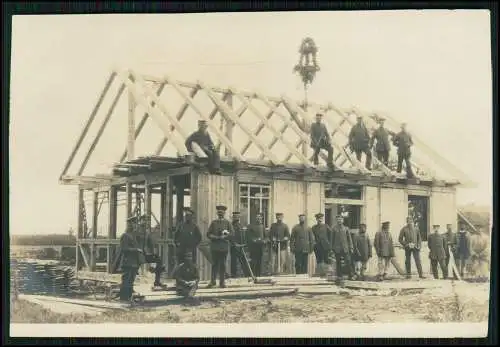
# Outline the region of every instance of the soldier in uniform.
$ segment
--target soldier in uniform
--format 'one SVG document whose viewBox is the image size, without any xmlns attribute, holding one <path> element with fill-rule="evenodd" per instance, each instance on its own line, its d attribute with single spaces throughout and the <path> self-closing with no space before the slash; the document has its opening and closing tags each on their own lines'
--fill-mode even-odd
<svg viewBox="0 0 500 347">
<path fill-rule="evenodd" d="M 200 280 L 198 268 L 193 261 L 191 252 L 187 252 L 184 258 L 184 262 L 179 265 L 175 270 L 173 276 L 176 281 L 176 285 L 175 287 L 177 295 L 185 297 L 193 297 L 198 287 L 199 280 Z"/>
<path fill-rule="evenodd" d="M 306 218 L 304 214 L 299 214 L 299 224 L 295 225 L 292 229 L 290 240 L 290 247 L 291 251 L 295 256 L 295 268 L 296 274 L 306 274 L 308 271 L 308 256 L 313 252 L 315 244 L 315 239 L 311 229 L 307 227 L 305 222 Z"/>
<path fill-rule="evenodd" d="M 450 248 L 455 259 L 456 257 L 456 233 L 452 231 L 454 230 L 452 228 L 452 224 L 447 224 L 446 227 L 446 232 L 442 235 L 445 239 L 446 243 L 445 252 L 446 255 L 445 260 L 446 268 L 449 269 L 449 264 L 451 256 L 450 252 Z"/>
<path fill-rule="evenodd" d="M 212 261 L 211 281 L 208 286 L 208 288 L 214 287 L 216 284 L 217 273 L 219 275 L 220 283 L 219 282 L 221 288 L 225 288 L 225 272 L 226 260 L 229 249 L 229 242 L 234 234 L 231 222 L 225 218 L 225 214 L 227 207 L 219 204 L 216 208 L 218 218 L 212 221 L 209 227 L 207 234 L 208 239 L 211 241 L 210 246 Z"/>
<path fill-rule="evenodd" d="M 387 278 L 387 272 L 391 263 L 391 259 L 395 257 L 392 235 L 389 231 L 390 225 L 390 221 L 386 221 L 382 223 L 382 230 L 377 232 L 374 239 L 374 246 L 378 259 L 378 279 L 382 280 Z"/>
<path fill-rule="evenodd" d="M 247 228 L 247 234 L 248 244 L 250 256 L 250 263 L 253 274 L 257 277 L 261 276 L 262 266 L 262 260 L 263 256 L 264 246 L 266 242 L 265 235 L 265 228 L 263 222 L 263 214 L 259 212 L 256 216 L 256 220 L 254 224 L 249 224 Z"/>
<path fill-rule="evenodd" d="M 146 227 L 148 220 L 147 215 L 140 216 L 137 240 L 139 244 L 144 246 L 144 250 L 145 262 L 149 264 L 153 263 L 156 265 L 149 270 L 155 274 L 155 278 L 153 286 L 157 288 L 162 288 L 166 286 L 161 283 L 161 273 L 166 270 L 162 263 L 161 257 L 156 253 L 155 244 L 151 232 L 147 232 Z"/>
<path fill-rule="evenodd" d="M 131 300 L 133 293 L 133 287 L 135 279 L 138 273 L 139 268 L 145 261 L 142 247 L 139 246 L 136 237 L 136 230 L 137 216 L 128 218 L 126 232 L 120 237 L 120 248 L 122 256 L 121 261 L 122 277 L 119 300 L 128 302 Z"/>
<path fill-rule="evenodd" d="M 413 178 L 414 176 L 410 160 L 411 156 L 411 148 L 413 145 L 412 137 L 410 133 L 406 129 L 406 125 L 404 122 L 401 126 L 401 131 L 393 137 L 393 143 L 397 148 L 398 159 L 397 172 L 401 174 L 402 168 L 402 164 L 405 160 L 407 175 L 408 178 Z"/>
<path fill-rule="evenodd" d="M 201 232 L 199 228 L 194 221 L 194 212 L 191 208 L 187 207 L 184 210 L 185 216 L 184 221 L 180 223 L 175 234 L 174 239 L 177 249 L 178 264 L 184 262 L 184 258 L 187 253 L 191 253 L 192 262 L 196 262 L 196 251 L 201 241 L 202 237 Z"/>
<path fill-rule="evenodd" d="M 429 258 L 431 262 L 432 272 L 435 279 L 439 279 L 438 272 L 438 262 L 440 266 L 443 274 L 443 278 L 447 280 L 448 274 L 448 268 L 446 267 L 445 260 L 446 255 L 445 248 L 447 247 L 446 242 L 443 236 L 439 233 L 439 229 L 440 225 L 437 224 L 433 225 L 434 233 L 430 234 L 428 238 Z"/>
<path fill-rule="evenodd" d="M 318 165 L 318 156 L 322 148 L 328 151 L 328 160 L 327 164 L 331 170 L 334 170 L 333 159 L 333 148 L 331 143 L 331 139 L 327 129 L 322 120 L 323 115 L 320 113 L 316 113 L 316 122 L 311 125 L 310 130 L 311 142 L 311 146 L 314 150 L 313 161 L 315 165 Z"/>
<path fill-rule="evenodd" d="M 372 156 L 370 146 L 370 135 L 365 125 L 362 120 L 361 116 L 357 116 L 357 122 L 351 129 L 349 136 L 349 144 L 350 148 L 356 155 L 358 161 L 361 161 L 362 153 L 365 153 L 366 157 L 366 161 L 365 165 L 368 170 L 371 170 L 371 166 Z"/>
<path fill-rule="evenodd" d="M 420 253 L 422 240 L 419 230 L 415 228 L 414 224 L 411 217 L 407 217 L 407 224 L 402 228 L 400 232 L 398 241 L 403 247 L 405 251 L 405 262 L 407 277 L 408 279 L 411 278 L 411 259 L 412 255 L 413 255 L 419 276 L 420 278 L 424 279 L 420 257 Z"/>
<path fill-rule="evenodd" d="M 190 135 L 186 141 L 185 144 L 188 151 L 193 152 L 192 145 L 193 142 L 197 143 L 207 156 L 208 158 L 208 166 L 210 173 L 215 174 L 220 174 L 220 157 L 212 141 L 207 129 L 208 128 L 206 120 L 198 120 L 198 130 Z"/>
<path fill-rule="evenodd" d="M 272 270 L 280 274 L 283 273 L 284 267 L 286 263 L 287 259 L 287 254 L 288 244 L 290 237 L 290 233 L 288 225 L 283 222 L 284 213 L 276 213 L 276 222 L 272 223 L 270 230 L 270 235 L 272 251 L 271 256 Z M 278 267 L 277 260 L 278 256 L 280 260 L 279 269 Z M 279 244 L 279 253 L 278 255 L 278 242 Z"/>
<path fill-rule="evenodd" d="M 322 213 L 316 213 L 315 217 L 318 223 L 312 227 L 312 231 L 314 235 L 316 243 L 315 244 L 314 251 L 318 268 L 322 266 L 322 264 L 326 264 L 330 263 L 329 258 L 330 252 L 332 252 L 332 248 L 330 242 L 332 231 L 330 227 L 323 222 L 324 214 Z"/>
<path fill-rule="evenodd" d="M 379 127 L 375 131 L 371 139 L 370 148 L 372 148 L 375 142 L 375 150 L 377 159 L 382 162 L 386 166 L 388 166 L 389 159 L 389 155 L 391 147 L 389 137 L 389 133 L 384 127 L 385 119 L 379 117 Z"/>
<path fill-rule="evenodd" d="M 230 256 L 231 278 L 238 278 L 238 263 L 242 264 L 243 260 L 242 253 L 240 253 L 245 251 L 243 248 L 246 244 L 245 230 L 241 224 L 240 219 L 240 212 L 233 212 L 232 217 L 232 224 L 234 235 L 231 245 L 230 252 Z M 242 267 L 243 271 L 245 271 L 245 267 Z"/>
<path fill-rule="evenodd" d="M 346 270 L 348 276 L 352 277 L 351 261 L 351 257 L 353 253 L 353 245 L 349 229 L 344 225 L 344 220 L 341 215 L 337 215 L 336 218 L 337 223 L 332 229 L 332 239 L 331 243 L 335 254 L 337 283 L 339 283 L 342 281 L 344 272 L 342 264 Z"/>
<path fill-rule="evenodd" d="M 365 276 L 365 272 L 367 268 L 367 264 L 368 260 L 372 257 L 372 250 L 371 241 L 369 237 L 366 232 L 366 224 L 361 223 L 358 234 L 353 241 L 354 245 L 354 258 L 356 266 L 355 267 L 356 276 L 363 280 L 364 280 Z"/>
<path fill-rule="evenodd" d="M 464 277 L 464 270 L 467 262 L 471 254 L 471 243 L 469 233 L 466 229 L 464 224 L 460 222 L 459 230 L 457 234 L 456 253 L 456 265 L 459 271 L 462 278 Z"/>
</svg>

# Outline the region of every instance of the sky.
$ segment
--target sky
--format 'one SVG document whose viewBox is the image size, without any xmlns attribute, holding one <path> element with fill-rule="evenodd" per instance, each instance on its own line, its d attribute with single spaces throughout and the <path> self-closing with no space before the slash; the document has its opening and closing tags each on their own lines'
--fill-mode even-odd
<svg viewBox="0 0 500 347">
<path fill-rule="evenodd" d="M 202 80 L 214 85 L 233 86 L 277 96 L 284 94 L 297 99 L 303 96 L 301 82 L 291 71 L 298 60 L 298 47 L 303 38 L 312 36 L 319 48 L 318 61 L 321 69 L 309 91 L 310 101 L 331 102 L 340 107 L 381 111 L 408 123 L 408 129 L 478 183 L 476 188 L 459 190 L 457 197 L 458 204 L 491 205 L 492 198 L 492 99 L 489 11 L 461 11 L 294 12 L 210 14 L 17 16 L 13 18 L 12 35 L 10 122 L 10 232 L 14 234 L 34 234 L 65 233 L 70 227 L 77 228 L 76 187 L 59 185 L 58 178 L 112 68 L 121 67 L 159 76 L 169 74 L 180 80 L 193 81 Z M 103 147 L 127 136 L 116 129 L 106 134 Z M 110 170 L 112 162 L 99 156 L 98 161 Z"/>
</svg>

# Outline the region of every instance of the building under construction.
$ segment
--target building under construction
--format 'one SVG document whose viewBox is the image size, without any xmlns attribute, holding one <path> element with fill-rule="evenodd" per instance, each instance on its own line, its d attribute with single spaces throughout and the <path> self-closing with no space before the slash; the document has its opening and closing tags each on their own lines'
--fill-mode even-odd
<svg viewBox="0 0 500 347">
<path fill-rule="evenodd" d="M 144 76 L 133 71 L 113 71 L 110 76 L 60 176 L 60 183 L 78 186 L 77 270 L 116 272 L 119 249 L 119 237 L 124 231 L 126 219 L 136 212 L 149 216 L 148 231 L 155 235 L 160 253 L 170 275 L 175 262 L 173 232 L 185 206 L 192 208 L 205 240 L 209 224 L 216 216 L 215 205 L 220 204 L 228 205 L 228 212 L 241 211 L 242 223 L 250 223 L 258 212 L 263 212 L 265 226 L 269 227 L 276 212 L 283 212 L 287 224 L 291 227 L 297 223 L 297 214 L 306 213 L 308 225 L 313 225 L 315 213 L 324 212 L 326 223 L 331 224 L 336 213 L 344 213 L 347 227 L 356 229 L 360 223 L 366 223 L 371 238 L 384 220 L 390 221 L 395 241 L 409 211 L 418 211 L 419 228 L 424 242 L 432 224 L 457 224 L 456 191 L 458 187 L 471 184 L 465 175 L 430 148 L 413 133 L 412 164 L 417 177 L 411 180 L 395 172 L 396 150 L 392 149 L 388 167 L 374 157 L 371 172 L 348 150 L 347 141 L 350 129 L 359 114 L 369 129 L 376 128 L 376 115 L 356 109 L 342 109 L 330 104 L 322 105 L 309 102 L 306 109 L 303 104 L 285 96 L 271 97 L 260 93 L 208 85 L 201 81 L 190 83 L 177 81 L 169 77 Z M 332 174 L 324 164 L 313 167 L 308 128 L 318 111 L 324 114 L 323 118 L 332 138 L 336 171 Z M 209 175 L 203 153 L 187 153 L 185 141 L 200 119 L 207 121 L 210 133 L 221 155 L 221 175 Z M 118 144 L 121 152 L 107 153 L 114 158 L 97 157 L 97 165 L 105 168 L 95 172 L 89 166 L 99 148 L 106 150 Z M 210 264 L 200 253 L 197 258 L 202 280 L 210 277 Z M 399 131 L 400 123 L 385 114 L 387 130 Z M 138 149 L 139 144 L 152 144 L 158 147 L 142 151 Z M 310 255 L 309 274 L 315 271 L 314 255 Z M 148 126 L 155 135 L 143 134 Z M 396 255 L 401 262 L 405 257 L 402 251 Z M 113 127 L 113 118 L 124 123 Z M 92 127 L 96 130 L 95 136 L 90 136 Z M 377 267 L 370 265 L 369 270 L 374 271 Z"/>
</svg>

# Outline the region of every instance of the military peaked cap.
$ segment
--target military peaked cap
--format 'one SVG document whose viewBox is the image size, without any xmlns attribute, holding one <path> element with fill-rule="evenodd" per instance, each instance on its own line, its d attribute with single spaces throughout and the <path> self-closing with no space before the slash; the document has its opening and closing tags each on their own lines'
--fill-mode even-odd
<svg viewBox="0 0 500 347">
<path fill-rule="evenodd" d="M 284 214 L 280 212 L 278 212 L 274 215 L 279 216 L 283 216 Z"/>
<path fill-rule="evenodd" d="M 316 214 L 315 215 L 316 218 L 324 217 L 324 214 L 322 213 L 318 213 Z"/>
<path fill-rule="evenodd" d="M 223 205 L 217 205 L 216 208 L 217 211 L 226 211 L 227 209 L 227 207 Z"/>
</svg>

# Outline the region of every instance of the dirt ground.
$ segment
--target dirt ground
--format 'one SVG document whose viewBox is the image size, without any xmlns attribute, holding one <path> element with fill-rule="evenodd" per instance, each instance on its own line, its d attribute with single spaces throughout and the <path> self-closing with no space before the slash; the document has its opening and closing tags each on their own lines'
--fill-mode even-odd
<svg viewBox="0 0 500 347">
<path fill-rule="evenodd" d="M 350 323 L 391 322 L 483 322 L 488 321 L 488 296 L 489 283 L 478 283 L 456 288 L 453 292 L 428 291 L 417 293 L 393 296 L 330 295 L 308 296 L 299 294 L 292 297 L 230 301 L 231 300 L 208 301 L 195 305 L 182 304 L 151 308 L 135 308 L 125 311 L 107 311 L 98 315 L 80 314 L 60 314 L 51 312 L 35 304 L 20 300 L 16 301 L 11 308 L 11 323 L 94 323 L 107 322 L 152 323 L 170 322 L 175 323 L 236 323 L 267 322 L 271 323 L 286 322 L 323 322 L 327 323 L 340 322 Z"/>
</svg>

